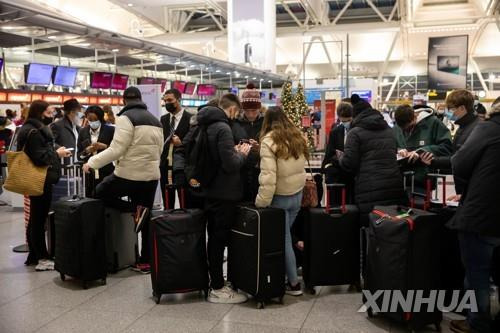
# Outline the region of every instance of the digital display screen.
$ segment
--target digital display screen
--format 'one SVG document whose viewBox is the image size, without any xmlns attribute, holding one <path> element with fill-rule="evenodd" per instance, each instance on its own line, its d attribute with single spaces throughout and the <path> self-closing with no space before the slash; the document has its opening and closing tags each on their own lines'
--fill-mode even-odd
<svg viewBox="0 0 500 333">
<path fill-rule="evenodd" d="M 25 65 L 25 78 L 26 84 L 43 85 L 49 85 L 51 82 L 54 66 L 46 64 L 30 63 L 32 64 Z"/>
<path fill-rule="evenodd" d="M 172 84 L 172 89 L 178 89 L 181 94 L 184 93 L 186 86 L 186 82 L 184 81 L 173 81 Z"/>
<path fill-rule="evenodd" d="M 121 90 L 125 90 L 127 88 L 128 80 L 129 76 L 124 74 L 115 73 L 113 76 L 111 87 L 113 89 Z"/>
<path fill-rule="evenodd" d="M 188 82 L 186 85 L 185 89 L 184 94 L 191 95 L 193 95 L 195 90 L 196 84 L 197 83 Z"/>
<path fill-rule="evenodd" d="M 155 82 L 157 84 L 161 84 L 161 92 L 164 92 L 166 88 L 167 82 L 167 80 L 165 79 L 156 79 Z"/>
<path fill-rule="evenodd" d="M 200 84 L 198 85 L 197 94 L 199 96 L 212 96 L 216 94 L 216 90 L 217 90 L 216 86 L 211 84 Z"/>
<path fill-rule="evenodd" d="M 4 62 L 3 58 L 0 58 L 0 73 L 3 67 L 3 62 Z"/>
<path fill-rule="evenodd" d="M 111 84 L 113 79 L 113 75 L 112 73 L 104 72 L 95 72 L 91 74 L 91 85 L 90 83 L 91 88 L 100 89 L 107 89 L 111 88 Z"/>
<path fill-rule="evenodd" d="M 143 78 L 139 78 L 138 83 L 139 84 L 143 85 L 152 84 L 156 84 L 156 79 L 148 77 L 141 77 Z"/>
<path fill-rule="evenodd" d="M 75 85 L 76 78 L 78 73 L 78 69 L 73 67 L 60 66 L 56 66 L 53 77 L 53 81 L 54 85 L 57 85 L 69 87 L 74 87 Z"/>
</svg>

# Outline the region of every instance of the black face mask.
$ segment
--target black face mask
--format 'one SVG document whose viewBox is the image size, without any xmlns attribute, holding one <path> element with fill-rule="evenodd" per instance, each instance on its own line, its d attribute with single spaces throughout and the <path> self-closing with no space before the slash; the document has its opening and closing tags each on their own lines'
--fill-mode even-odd
<svg viewBox="0 0 500 333">
<path fill-rule="evenodd" d="M 165 106 L 165 110 L 166 108 L 167 112 L 172 113 L 176 111 L 177 109 L 174 103 L 166 103 Z"/>
<path fill-rule="evenodd" d="M 42 121 L 43 124 L 48 126 L 49 125 L 53 122 L 53 118 L 51 117 L 44 117 L 43 116 Z"/>
</svg>

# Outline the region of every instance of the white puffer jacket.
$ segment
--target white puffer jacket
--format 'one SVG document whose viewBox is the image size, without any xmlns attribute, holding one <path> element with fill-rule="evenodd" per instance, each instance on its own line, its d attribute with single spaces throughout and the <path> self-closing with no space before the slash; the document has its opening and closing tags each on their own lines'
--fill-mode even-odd
<svg viewBox="0 0 500 333">
<path fill-rule="evenodd" d="M 260 162 L 259 189 L 255 204 L 258 207 L 268 207 L 272 202 L 274 195 L 292 195 L 297 193 L 304 188 L 306 178 L 305 165 L 306 161 L 303 155 L 298 159 L 292 157 L 286 160 L 276 157 L 276 147 L 269 132 L 262 140 L 260 150 Z"/>
<path fill-rule="evenodd" d="M 162 126 L 159 120 L 149 113 L 145 104 L 141 103 L 133 103 L 126 106 L 118 115 L 115 126 L 115 133 L 109 148 L 89 159 L 88 163 L 91 168 L 98 169 L 116 160 L 114 173 L 117 177 L 135 181 L 147 181 L 160 179 L 160 158 L 163 148 L 163 133 Z"/>
</svg>

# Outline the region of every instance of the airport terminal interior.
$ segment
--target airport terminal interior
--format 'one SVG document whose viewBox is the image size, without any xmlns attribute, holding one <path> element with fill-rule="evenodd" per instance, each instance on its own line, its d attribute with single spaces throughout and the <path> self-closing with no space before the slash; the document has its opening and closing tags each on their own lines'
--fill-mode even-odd
<svg viewBox="0 0 500 333">
<path fill-rule="evenodd" d="M 500 0 L 0 0 L 0 333 L 47 332 L 263 332 L 276 333 L 419 332 L 500 333 L 500 23 Z"/>
</svg>

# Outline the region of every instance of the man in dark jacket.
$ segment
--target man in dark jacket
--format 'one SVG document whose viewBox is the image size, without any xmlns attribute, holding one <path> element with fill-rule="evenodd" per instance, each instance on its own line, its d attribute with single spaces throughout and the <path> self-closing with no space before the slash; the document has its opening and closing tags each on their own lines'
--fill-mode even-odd
<svg viewBox="0 0 500 333">
<path fill-rule="evenodd" d="M 74 149 L 73 153 L 76 157 L 77 142 L 80 129 L 81 117 L 83 119 L 82 108 L 79 102 L 75 99 L 70 99 L 63 103 L 64 117 L 51 124 L 51 129 L 54 136 L 56 149 L 62 146 Z M 63 164 L 67 165 L 71 163 L 71 159 L 65 159 Z"/>
<path fill-rule="evenodd" d="M 343 176 L 342 178 L 337 169 L 333 168 L 337 153 L 337 151 L 344 152 L 344 146 L 347 136 L 347 134 L 350 129 L 353 117 L 353 108 L 350 103 L 342 102 L 337 106 L 337 115 L 340 122 L 332 126 L 326 148 L 324 159 L 322 163 L 322 167 L 325 173 L 327 183 L 335 183 L 345 181 Z"/>
<path fill-rule="evenodd" d="M 420 162 L 419 150 L 423 153 L 431 153 L 435 156 L 450 156 L 452 151 L 451 133 L 445 125 L 437 118 L 433 109 L 422 105 L 412 107 L 408 105 L 401 105 L 396 109 L 395 116 L 396 125 L 393 129 L 396 136 L 399 153 L 402 157 L 408 157 L 408 163 L 407 168 L 415 172 L 415 182 L 416 192 L 425 193 L 425 181 L 426 175 L 429 171 L 428 166 Z"/>
<path fill-rule="evenodd" d="M 462 260 L 466 273 L 465 285 L 467 289 L 474 291 L 477 302 L 477 312 L 469 311 L 466 321 L 452 321 L 450 327 L 455 332 L 477 332 L 486 333 L 491 332 L 490 303 L 490 277 L 491 261 L 494 248 L 500 244 L 500 192 L 498 188 L 500 181 L 500 103 L 492 106 L 489 115 L 489 119 L 478 123 L 463 146 L 455 154 L 451 160 L 455 182 L 464 189 L 457 212 L 447 225 L 451 228 L 458 231 Z"/>
<path fill-rule="evenodd" d="M 160 168 L 161 174 L 161 186 L 164 206 L 174 209 L 175 200 L 175 189 L 172 188 L 168 190 L 169 198 L 169 203 L 166 202 L 165 191 L 167 184 L 173 184 L 180 187 L 186 187 L 186 181 L 183 169 L 175 168 L 175 151 L 180 147 L 185 136 L 188 132 L 190 128 L 190 121 L 192 114 L 183 109 L 181 103 L 181 93 L 176 89 L 170 89 L 165 92 L 163 99 L 165 103 L 165 108 L 167 113 L 160 118 L 163 128 L 163 134 L 165 142 L 161 158 Z M 189 198 L 186 198 L 186 205 L 190 208 Z"/>
<path fill-rule="evenodd" d="M 452 154 L 456 153 L 466 141 L 479 121 L 479 117 L 474 112 L 474 97 L 471 92 L 463 89 L 452 91 L 446 98 L 446 106 L 449 111 L 448 118 L 456 119 L 455 124 L 459 126 L 458 130 L 455 133 L 452 144 Z M 420 156 L 421 161 L 432 168 L 435 169 L 451 171 L 451 160 L 452 156 L 435 156 L 430 151 Z M 460 184 L 455 184 L 456 193 L 458 197 L 452 198 L 458 201 L 459 196 L 464 191 Z"/>
<path fill-rule="evenodd" d="M 241 103 L 243 113 L 233 121 L 232 126 L 233 135 L 235 140 L 235 144 L 242 142 L 246 142 L 251 144 L 252 148 L 248 157 L 245 165 L 242 169 L 241 174 L 243 185 L 243 201 L 255 202 L 259 185 L 258 179 L 260 172 L 259 164 L 260 158 L 259 154 L 260 150 L 259 144 L 261 131 L 264 118 L 260 113 L 261 103 L 260 92 L 256 90 L 253 84 L 249 84 L 242 94 Z"/>
<path fill-rule="evenodd" d="M 397 148 L 396 141 L 392 130 L 384 119 L 380 112 L 371 108 L 370 104 L 362 100 L 352 106 L 354 119 L 345 144 L 344 151 L 339 161 L 341 169 L 355 176 L 355 202 L 359 207 L 362 217 L 361 224 L 367 224 L 367 217 L 374 205 L 393 204 L 401 203 L 404 198 L 402 177 L 396 160 Z"/>
<path fill-rule="evenodd" d="M 246 301 L 246 297 L 236 292 L 224 284 L 223 267 L 224 251 L 229 242 L 231 228 L 236 218 L 237 208 L 237 203 L 242 197 L 242 187 L 240 175 L 241 168 L 244 166 L 246 157 L 252 147 L 246 143 L 235 146 L 234 139 L 229 123 L 229 119 L 233 119 L 239 113 L 240 103 L 237 97 L 232 94 L 225 94 L 220 100 L 219 107 L 207 106 L 201 109 L 197 115 L 198 125 L 206 128 L 209 143 L 207 148 L 212 155 L 212 160 L 216 161 L 212 167 L 216 169 L 215 177 L 209 184 L 205 185 L 206 198 L 205 206 L 208 222 L 207 228 L 208 234 L 208 242 L 207 247 L 211 288 L 208 301 L 214 303 L 240 303 Z"/>
</svg>

